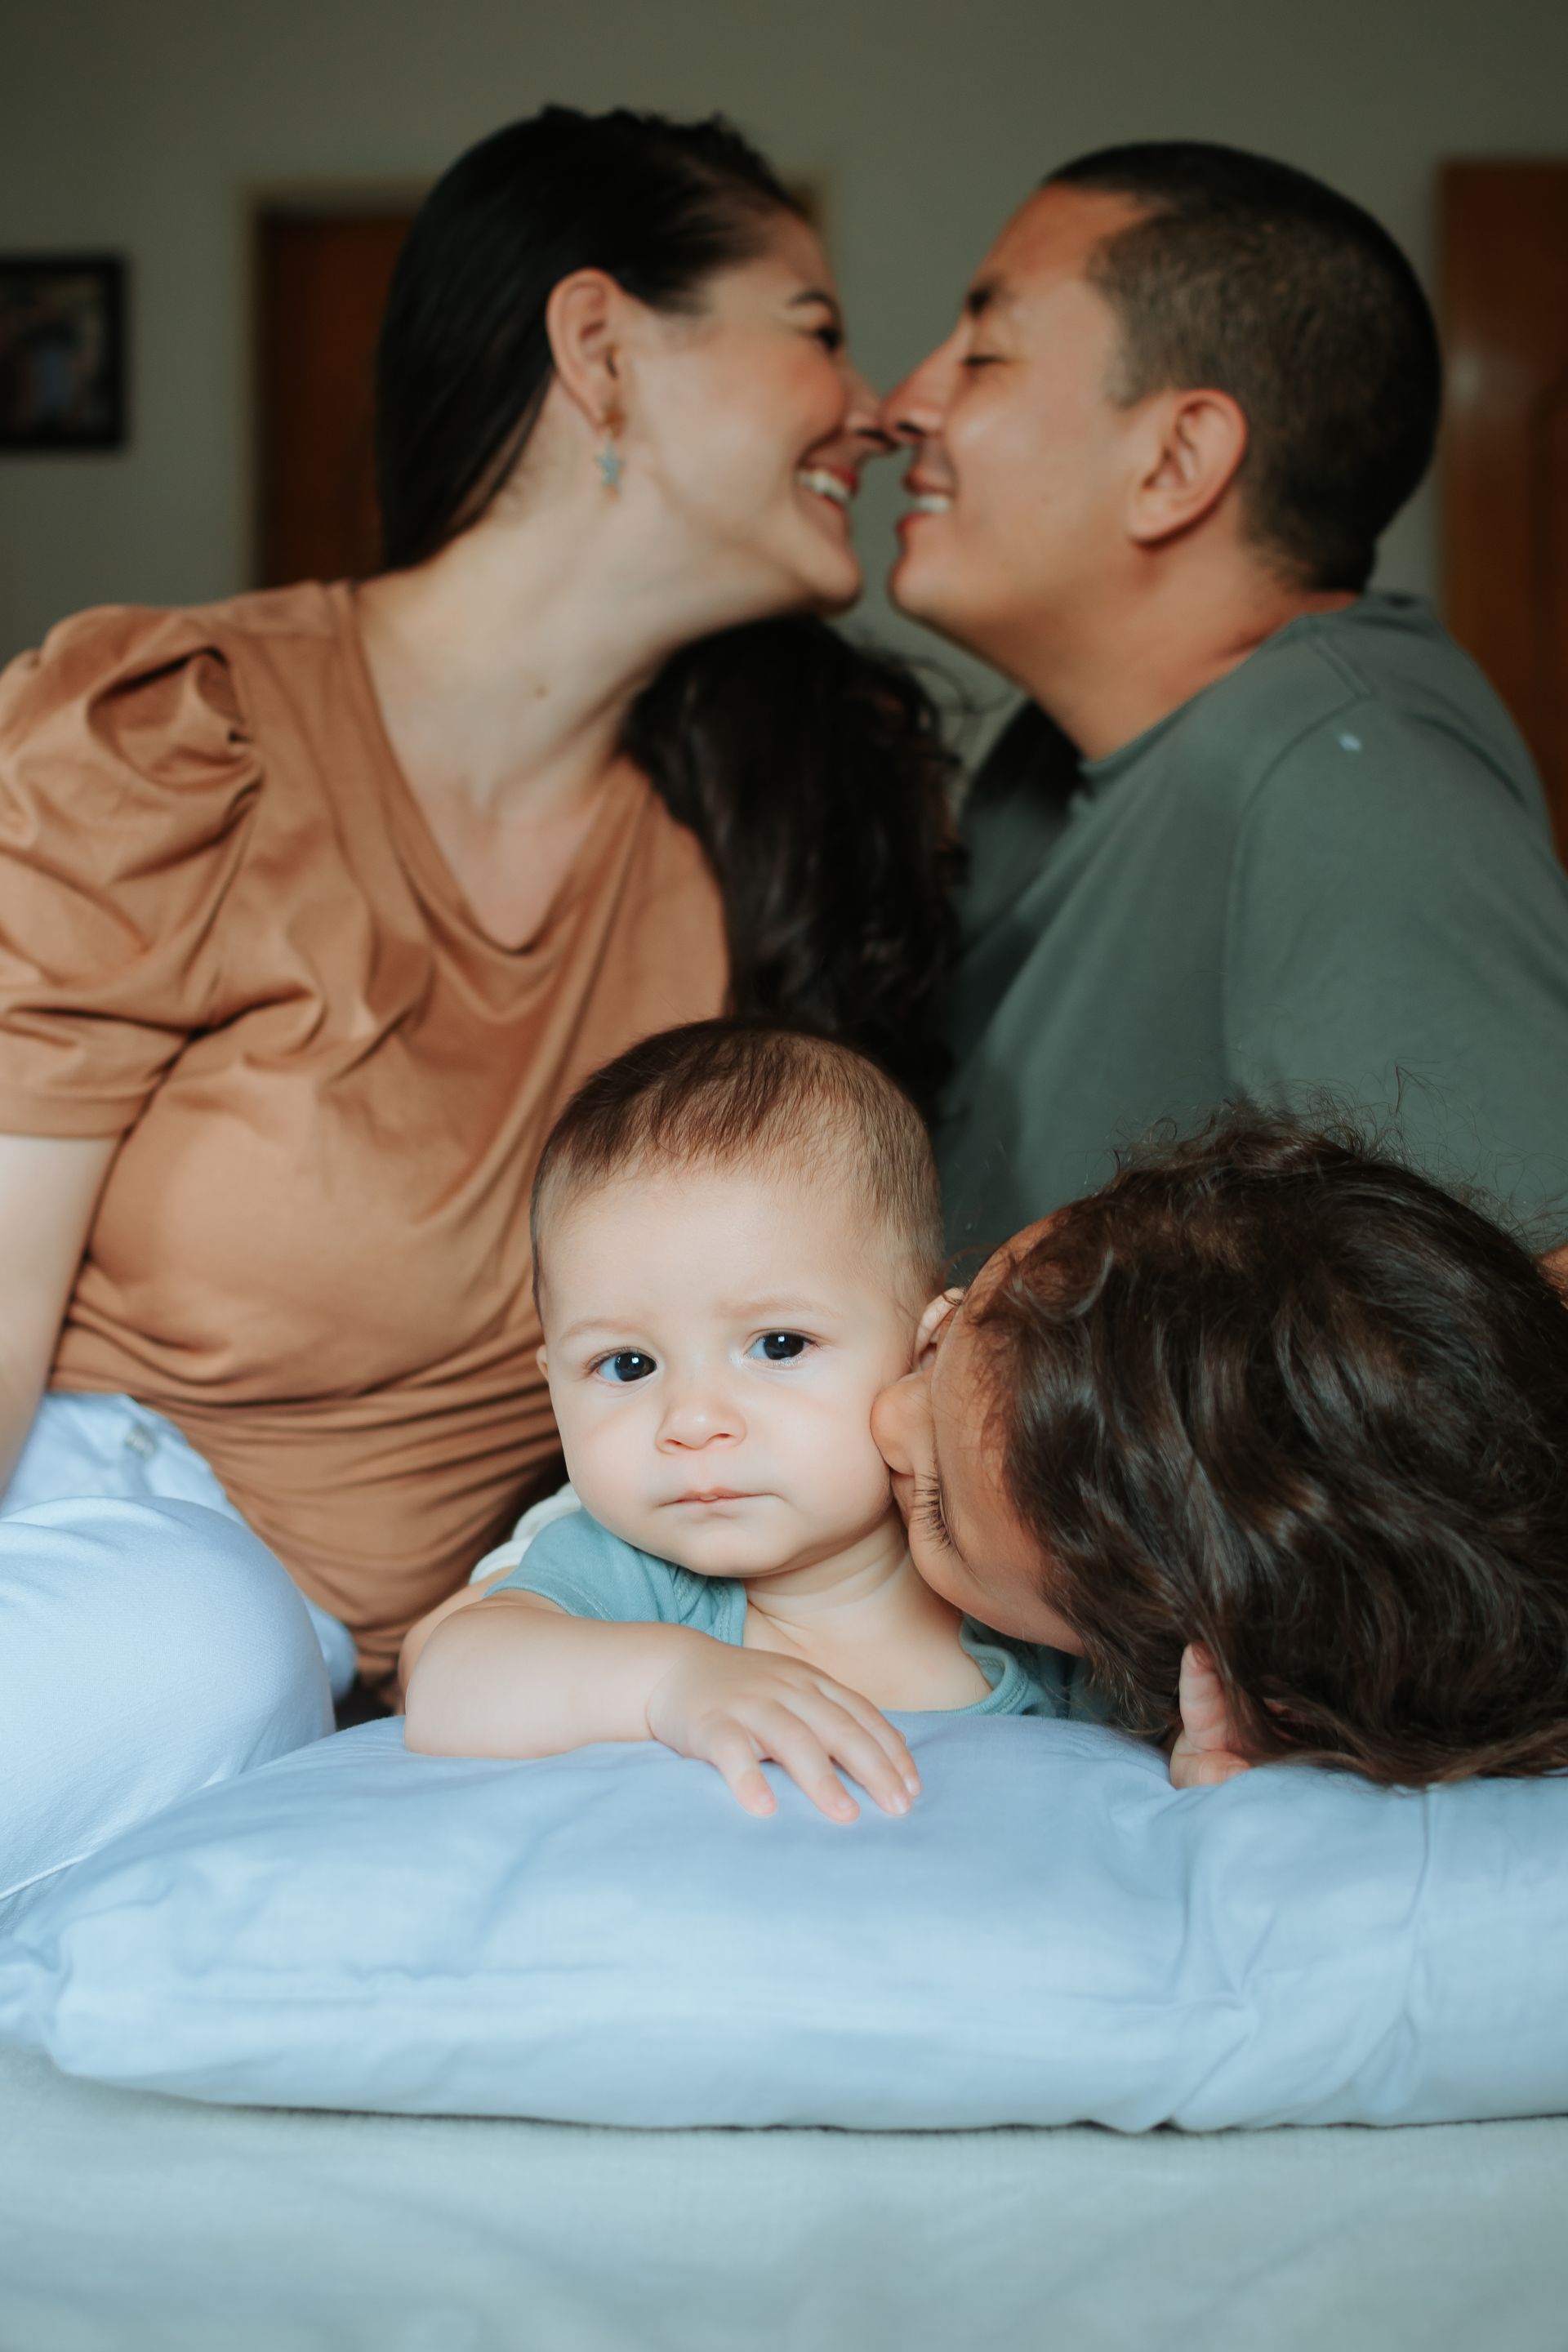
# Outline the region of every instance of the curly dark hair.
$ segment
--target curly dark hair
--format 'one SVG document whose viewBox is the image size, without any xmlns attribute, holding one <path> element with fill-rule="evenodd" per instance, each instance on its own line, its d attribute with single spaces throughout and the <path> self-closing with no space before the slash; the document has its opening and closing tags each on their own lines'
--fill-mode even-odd
<svg viewBox="0 0 1568 2352">
<path fill-rule="evenodd" d="M 1418 1785 L 1480 1774 L 1531 1775 L 1568 1768 L 1568 1311 L 1550 1276 L 1499 1223 L 1346 1128 L 1317 1131 L 1244 1108 L 1193 1139 L 1141 1153 L 1101 1190 L 1055 1218 L 978 1304 L 1011 1501 L 1041 1548 L 1046 1595 L 1080 1634 L 1092 1670 L 1142 1729 L 1173 1729 L 1179 1656 L 1188 1640 L 1211 1649 L 1241 1743 L 1255 1758 L 1347 1765 L 1384 1784 Z"/>
</svg>

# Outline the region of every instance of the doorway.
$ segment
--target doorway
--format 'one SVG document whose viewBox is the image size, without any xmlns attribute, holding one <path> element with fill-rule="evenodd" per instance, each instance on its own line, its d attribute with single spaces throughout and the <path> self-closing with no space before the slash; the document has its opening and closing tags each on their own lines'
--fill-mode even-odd
<svg viewBox="0 0 1568 2352">
<path fill-rule="evenodd" d="M 255 205 L 255 347 L 257 361 L 255 577 L 258 586 L 365 576 L 380 560 L 372 437 L 374 353 L 393 268 L 419 200 L 419 191 L 262 200 Z"/>
<path fill-rule="evenodd" d="M 1453 163 L 1442 173 L 1440 213 L 1444 322 L 1448 385 L 1442 469 L 1445 607 L 1448 626 L 1486 671 L 1529 742 L 1546 788 L 1561 851 L 1568 857 L 1568 161 Z"/>
</svg>

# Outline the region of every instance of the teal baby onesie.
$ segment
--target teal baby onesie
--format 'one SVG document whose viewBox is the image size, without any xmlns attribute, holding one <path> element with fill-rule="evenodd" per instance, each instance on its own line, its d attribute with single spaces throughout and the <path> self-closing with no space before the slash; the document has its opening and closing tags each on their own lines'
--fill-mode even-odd
<svg viewBox="0 0 1568 2352">
<path fill-rule="evenodd" d="M 739 1647 L 743 1640 L 747 1601 L 744 1581 L 697 1575 L 616 1538 L 584 1510 L 552 1521 L 537 1536 L 521 1560 L 490 1590 L 536 1592 L 573 1615 L 612 1622 L 656 1622 L 681 1625 Z M 965 1616 L 961 1624 L 960 1642 L 992 1685 L 986 1696 L 950 1714 L 968 1716 L 1028 1715 L 1101 1720 L 1079 1660 L 1051 1649 L 1013 1641 Z"/>
</svg>

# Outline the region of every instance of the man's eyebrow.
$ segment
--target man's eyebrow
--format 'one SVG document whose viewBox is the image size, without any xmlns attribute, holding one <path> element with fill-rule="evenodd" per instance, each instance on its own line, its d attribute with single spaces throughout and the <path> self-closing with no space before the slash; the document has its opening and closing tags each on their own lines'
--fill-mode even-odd
<svg viewBox="0 0 1568 2352">
<path fill-rule="evenodd" d="M 963 305 L 965 314 L 971 320 L 978 320 L 989 311 L 1007 305 L 1014 298 L 1005 281 L 997 277 L 978 281 L 967 291 Z"/>
<path fill-rule="evenodd" d="M 791 297 L 787 307 L 799 307 L 816 303 L 824 306 L 831 311 L 836 320 L 841 320 L 840 306 L 837 297 L 825 289 L 810 289 Z"/>
</svg>

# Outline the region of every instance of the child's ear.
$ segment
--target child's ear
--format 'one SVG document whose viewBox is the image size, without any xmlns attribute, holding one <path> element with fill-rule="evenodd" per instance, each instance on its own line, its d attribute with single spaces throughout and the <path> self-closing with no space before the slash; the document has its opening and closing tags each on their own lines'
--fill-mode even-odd
<svg viewBox="0 0 1568 2352">
<path fill-rule="evenodd" d="M 914 1365 L 917 1370 L 925 1370 L 933 1358 L 940 1335 L 964 1295 L 963 1289 L 950 1288 L 928 1303 L 920 1318 L 914 1342 Z"/>
<path fill-rule="evenodd" d="M 541 1373 L 548 1380 L 547 1348 L 542 1343 L 536 1351 L 536 1361 Z"/>
</svg>

